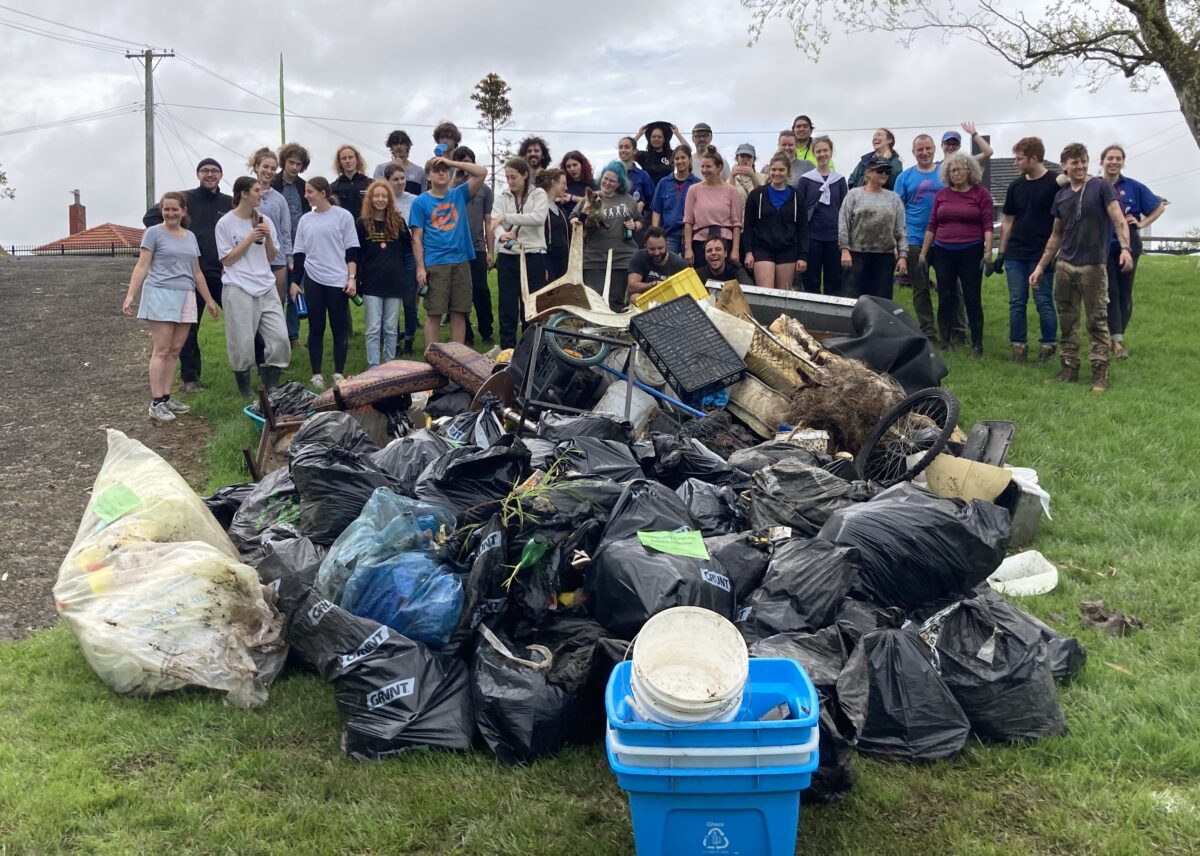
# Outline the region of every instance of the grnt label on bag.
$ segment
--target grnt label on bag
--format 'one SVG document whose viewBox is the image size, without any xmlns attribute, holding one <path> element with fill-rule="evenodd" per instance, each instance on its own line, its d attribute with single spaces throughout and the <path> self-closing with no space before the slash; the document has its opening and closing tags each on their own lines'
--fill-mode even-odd
<svg viewBox="0 0 1200 856">
<path fill-rule="evenodd" d="M 704 581 L 727 592 L 732 590 L 731 582 L 727 576 L 713 571 L 704 567 L 701 571 L 701 576 Z"/>
<path fill-rule="evenodd" d="M 412 695 L 415 688 L 415 678 L 410 677 L 399 680 L 367 695 L 366 700 L 367 710 L 374 710 L 397 699 Z"/>
<path fill-rule="evenodd" d="M 334 608 L 334 604 L 325 599 L 322 599 L 312 607 L 307 614 L 308 619 L 314 626 L 320 623 L 325 615 Z"/>
<path fill-rule="evenodd" d="M 102 492 L 93 502 L 92 511 L 106 524 L 110 524 L 139 506 L 141 502 L 137 495 L 122 482 L 117 482 Z"/>
<path fill-rule="evenodd" d="M 374 652 L 385 642 L 389 635 L 388 627 L 382 626 L 364 640 L 353 652 L 343 655 L 339 658 L 340 667 L 344 669 Z"/>
</svg>

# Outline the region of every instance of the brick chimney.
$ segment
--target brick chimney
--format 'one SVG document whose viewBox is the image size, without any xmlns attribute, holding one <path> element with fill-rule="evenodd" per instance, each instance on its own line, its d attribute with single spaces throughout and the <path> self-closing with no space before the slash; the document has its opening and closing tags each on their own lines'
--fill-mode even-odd
<svg viewBox="0 0 1200 856">
<path fill-rule="evenodd" d="M 72 191 L 74 198 L 74 203 L 69 206 L 69 235 L 74 235 L 87 229 L 86 220 L 86 207 L 80 203 L 80 191 L 76 189 Z"/>
</svg>

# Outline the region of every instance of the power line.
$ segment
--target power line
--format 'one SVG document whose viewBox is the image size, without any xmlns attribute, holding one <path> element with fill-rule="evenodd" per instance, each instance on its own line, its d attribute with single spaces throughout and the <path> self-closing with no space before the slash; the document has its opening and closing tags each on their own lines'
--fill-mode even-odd
<svg viewBox="0 0 1200 856">
<path fill-rule="evenodd" d="M 216 139 L 210 136 L 189 123 L 177 117 L 173 117 L 177 122 L 190 130 L 238 157 L 243 159 L 247 159 L 247 155 L 236 150 Z"/>
<path fill-rule="evenodd" d="M 33 125 L 12 129 L 0 130 L 0 137 L 14 135 L 34 131 L 56 128 L 79 123 L 94 121 L 134 112 L 141 110 L 143 105 L 140 101 L 61 119 L 51 120 Z"/>
<path fill-rule="evenodd" d="M 1182 120 L 1170 124 L 1164 128 L 1156 132 L 1127 145 L 1126 148 L 1131 149 L 1136 147 L 1163 134 L 1175 129 L 1186 123 Z"/>
<path fill-rule="evenodd" d="M 133 41 L 96 32 L 35 15 L 6 5 L 0 5 L 1 9 L 62 28 L 111 41 L 144 48 L 151 46 L 145 43 Z"/>
<path fill-rule="evenodd" d="M 0 25 L 6 26 L 16 30 L 66 43 L 111 53 L 123 53 L 123 49 L 114 45 L 82 39 L 60 33 L 56 33 L 6 19 L 0 19 Z"/>
<path fill-rule="evenodd" d="M 1137 153 L 1137 157 L 1143 157 L 1151 152 L 1155 151 L 1164 147 L 1185 137 L 1191 136 L 1191 130 L 1186 128 L 1183 132 L 1148 149 Z"/>
</svg>

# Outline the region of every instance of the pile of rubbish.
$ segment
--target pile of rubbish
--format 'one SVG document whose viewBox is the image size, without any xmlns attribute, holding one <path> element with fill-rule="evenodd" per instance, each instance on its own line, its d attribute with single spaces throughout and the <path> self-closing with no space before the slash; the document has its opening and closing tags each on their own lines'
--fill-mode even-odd
<svg viewBox="0 0 1200 856">
<path fill-rule="evenodd" d="M 781 318 L 775 334 L 746 320 L 757 342 L 735 387 L 754 383 L 782 398 L 779 411 L 794 420 L 806 394 L 833 414 L 833 398 L 813 390 L 853 388 L 852 415 L 778 431 L 780 416 L 739 416 L 731 386 L 689 399 L 699 418 L 676 408 L 635 421 L 601 410 L 559 413 L 545 402 L 574 396 L 595 378 L 588 395 L 622 400 L 602 389 L 601 370 L 527 358 L 546 341 L 541 326 L 532 327 L 509 365 L 442 373 L 442 389 L 477 387 L 437 420 L 414 410 L 402 421 L 402 435 L 381 446 L 366 433 L 355 412 L 328 410 L 310 414 L 290 438 L 284 466 L 201 501 L 157 454 L 110 430 L 109 452 L 55 590 L 60 610 L 97 674 L 119 694 L 150 695 L 188 685 L 222 690 L 232 705 L 260 704 L 283 669 L 309 670 L 330 684 L 344 724 L 342 747 L 351 759 L 378 761 L 421 746 L 464 751 L 484 745 L 506 764 L 527 764 L 572 743 L 600 743 L 605 731 L 604 689 L 613 669 L 650 618 L 672 607 L 699 607 L 733 621 L 754 657 L 785 657 L 801 663 L 820 693 L 820 762 L 808 798 L 817 801 L 843 797 L 855 783 L 854 752 L 908 761 L 953 758 L 970 738 L 1019 743 L 1066 733 L 1054 683 L 1070 678 L 1085 660 L 1083 648 L 1013 605 L 987 583 L 1005 559 L 1019 514 L 1049 502 L 1032 475 L 997 467 L 994 441 L 969 460 L 972 443 L 953 425 L 957 410 L 913 409 L 908 423 L 890 411 L 907 400 L 900 384 L 856 361 L 830 354 L 791 319 Z M 506 390 L 523 390 L 517 401 L 477 395 L 498 375 L 522 368 Z"/>
</svg>

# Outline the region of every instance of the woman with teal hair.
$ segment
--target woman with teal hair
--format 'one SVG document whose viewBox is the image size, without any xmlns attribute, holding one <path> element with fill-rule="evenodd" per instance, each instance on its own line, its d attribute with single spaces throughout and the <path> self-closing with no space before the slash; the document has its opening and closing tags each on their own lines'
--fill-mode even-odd
<svg viewBox="0 0 1200 856">
<path fill-rule="evenodd" d="M 596 291 L 603 292 L 610 251 L 612 256 L 609 296 L 610 307 L 615 311 L 624 310 L 626 299 L 626 279 L 629 260 L 638 249 L 632 235 L 642 225 L 636 201 L 629 194 L 629 180 L 623 164 L 617 159 L 604 167 L 600 175 L 598 192 L 589 190 L 584 200 L 576 205 L 571 216 L 572 228 L 584 228 L 584 247 L 583 270 L 585 284 Z"/>
</svg>

